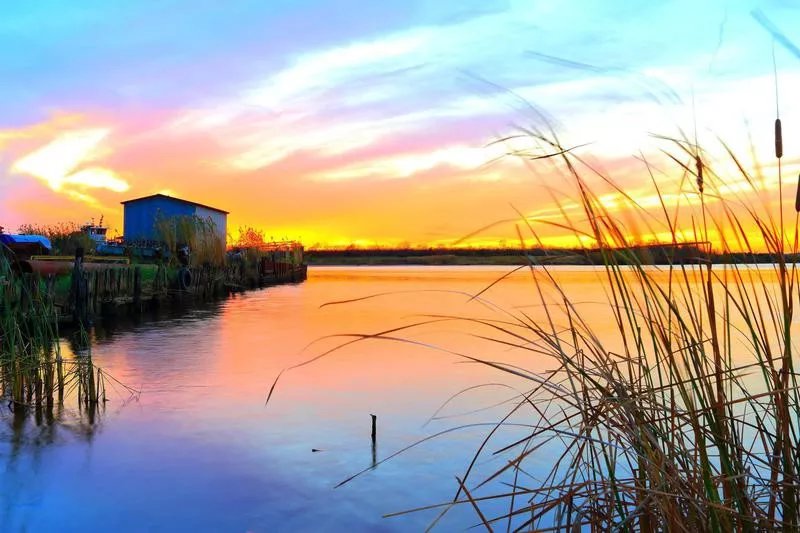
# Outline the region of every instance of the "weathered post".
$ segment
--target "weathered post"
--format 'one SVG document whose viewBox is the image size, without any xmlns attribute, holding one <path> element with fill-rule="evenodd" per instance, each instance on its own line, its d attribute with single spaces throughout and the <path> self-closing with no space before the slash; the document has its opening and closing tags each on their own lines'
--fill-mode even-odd
<svg viewBox="0 0 800 533">
<path fill-rule="evenodd" d="M 153 292 L 158 294 L 161 290 L 161 280 L 162 264 L 158 263 L 156 268 L 156 272 L 153 284 Z"/>
<path fill-rule="evenodd" d="M 92 277 L 92 286 L 91 303 L 92 312 L 97 314 L 98 310 L 99 293 L 100 294 L 102 285 L 100 280 L 101 280 L 102 271 L 96 271 Z"/>
<path fill-rule="evenodd" d="M 84 251 L 82 247 L 78 247 L 75 252 L 75 256 L 71 282 L 71 294 L 73 314 L 73 320 L 78 323 L 85 323 L 87 320 L 87 310 L 86 306 L 87 300 L 87 286 L 84 274 L 83 262 L 84 256 Z"/>
<path fill-rule="evenodd" d="M 371 448 L 372 456 L 372 468 L 375 468 L 377 465 L 377 457 L 376 434 L 376 424 L 377 416 L 371 413 L 371 420 L 372 424 L 371 433 L 371 440 L 372 444 Z"/>
<path fill-rule="evenodd" d="M 40 299 L 39 288 L 39 277 L 38 273 L 31 273 L 27 274 L 24 274 L 22 278 L 22 282 L 24 286 L 23 293 L 23 300 L 24 304 L 23 308 L 27 311 L 34 309 L 38 300 Z"/>
<path fill-rule="evenodd" d="M 133 299 L 134 309 L 136 313 L 141 312 L 141 271 L 139 266 L 135 266 L 133 272 Z"/>
<path fill-rule="evenodd" d="M 55 284 L 55 275 L 49 273 L 45 279 L 46 297 L 48 302 L 54 302 Z"/>
</svg>

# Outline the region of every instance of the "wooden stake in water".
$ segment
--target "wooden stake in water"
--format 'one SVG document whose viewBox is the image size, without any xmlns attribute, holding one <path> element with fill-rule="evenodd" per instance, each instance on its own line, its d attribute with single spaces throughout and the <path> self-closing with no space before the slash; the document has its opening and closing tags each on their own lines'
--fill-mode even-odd
<svg viewBox="0 0 800 533">
<path fill-rule="evenodd" d="M 371 413 L 371 420 L 372 424 L 371 431 L 371 438 L 372 446 L 371 444 L 372 460 L 372 468 L 376 468 L 377 464 L 376 436 L 376 424 L 377 416 Z"/>
</svg>

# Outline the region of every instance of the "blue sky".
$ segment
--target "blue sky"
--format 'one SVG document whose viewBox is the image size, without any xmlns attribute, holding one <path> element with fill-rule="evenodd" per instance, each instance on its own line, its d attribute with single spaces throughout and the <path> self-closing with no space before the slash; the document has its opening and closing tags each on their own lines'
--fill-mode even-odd
<svg viewBox="0 0 800 533">
<path fill-rule="evenodd" d="M 778 64 L 787 154 L 792 154 L 798 83 L 800 10 L 788 1 L 631 2 L 619 1 L 450 1 L 360 2 L 355 0 L 103 1 L 21 1 L 0 7 L 0 211 L 0 224 L 10 227 L 25 221 L 77 220 L 101 213 L 118 226 L 121 200 L 162 190 L 229 209 L 234 224 L 250 224 L 316 242 L 441 242 L 470 232 L 476 225 L 507 217 L 510 200 L 532 213 L 547 209 L 528 170 L 511 161 L 485 165 L 499 155 L 486 144 L 535 118 L 522 101 L 545 111 L 568 141 L 591 144 L 591 154 L 622 182 L 638 185 L 632 154 L 659 150 L 648 133 L 675 134 L 676 128 L 728 135 L 733 143 L 768 132 L 774 119 L 773 46 Z"/>
</svg>

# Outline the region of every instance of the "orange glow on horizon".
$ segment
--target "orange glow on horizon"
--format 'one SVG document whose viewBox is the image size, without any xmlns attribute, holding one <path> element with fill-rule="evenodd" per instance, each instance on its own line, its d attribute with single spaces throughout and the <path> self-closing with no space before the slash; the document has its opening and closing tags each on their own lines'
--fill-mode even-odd
<svg viewBox="0 0 800 533">
<path fill-rule="evenodd" d="M 556 9 L 533 2 L 505 2 L 491 8 L 443 2 L 399 11 L 374 6 L 369 29 L 349 19 L 333 32 L 312 6 L 283 5 L 278 11 L 257 5 L 226 11 L 231 21 L 209 34 L 203 10 L 180 13 L 180 29 L 161 17 L 178 14 L 146 3 L 132 3 L 138 21 L 157 16 L 161 24 L 142 26 L 143 37 L 93 32 L 97 19 L 124 17 L 113 5 L 77 15 L 68 2 L 30 17 L 24 9 L 10 14 L 14 42 L 25 37 L 37 51 L 44 41 L 57 53 L 37 53 L 11 66 L 21 96 L 9 98 L 0 131 L 0 224 L 13 231 L 22 224 L 81 223 L 104 216 L 111 237 L 123 232 L 121 201 L 162 192 L 229 211 L 229 242 L 236 241 L 240 225 L 261 228 L 268 240 L 298 239 L 308 247 L 513 247 L 519 239 L 554 247 L 593 246 L 584 212 L 570 165 L 593 190 L 597 211 L 613 219 L 624 240 L 636 244 L 700 236 L 720 247 L 764 249 L 753 215 L 772 229 L 782 217 L 788 234 L 795 232 L 792 205 L 800 160 L 792 127 L 800 122 L 800 106 L 789 96 L 800 91 L 796 46 L 763 20 L 793 21 L 789 7 L 772 6 L 756 21 L 751 6 L 729 6 L 724 21 L 737 29 L 718 39 L 703 29 L 719 24 L 719 6 L 702 6 L 687 22 L 682 5 L 636 6 L 619 3 L 619 13 L 636 13 L 642 23 L 631 27 L 615 10 L 585 2 Z M 291 13 L 328 29 L 295 34 L 279 31 Z M 774 134 L 777 114 L 785 126 L 782 184 L 778 177 Z M 698 155 L 706 168 L 704 200 L 700 201 L 692 172 Z M 268 43 L 243 29 L 251 24 L 275 38 Z M 41 32 L 40 18 L 65 32 Z M 95 40 L 92 57 L 86 56 L 84 37 Z M 685 39 L 662 39 L 673 30 L 684 31 Z M 743 225 L 736 238 L 731 214 Z M 783 188 L 783 217 L 776 206 Z"/>
<path fill-rule="evenodd" d="M 177 138 L 166 148 L 155 138 L 129 148 L 115 140 L 114 128 L 97 126 L 101 119 L 82 116 L 66 119 L 58 115 L 46 123 L 17 132 L 3 131 L 0 140 L 7 143 L 26 142 L 10 168 L 25 177 L 16 207 L 20 216 L 0 222 L 12 231 L 21 223 L 47 224 L 70 221 L 80 224 L 103 214 L 111 237 L 122 234 L 122 200 L 163 191 L 179 197 L 229 210 L 228 245 L 237 242 L 240 227 L 252 226 L 262 231 L 267 241 L 298 240 L 308 248 L 518 248 L 521 234 L 526 248 L 590 248 L 596 246 L 590 233 L 574 182 L 559 159 L 545 159 L 532 164 L 512 156 L 500 157 L 505 150 L 520 150 L 519 156 L 535 156 L 540 148 L 526 141 L 484 149 L 461 147 L 408 152 L 406 156 L 365 155 L 364 161 L 341 159 L 337 172 L 353 169 L 356 174 L 320 179 L 328 170 L 307 167 L 306 160 L 285 159 L 260 172 L 232 167 L 224 150 L 197 137 Z M 711 241 L 713 248 L 738 250 L 749 245 L 735 235 L 722 206 L 737 214 L 751 247 L 760 252 L 766 247 L 748 209 L 772 225 L 777 218 L 778 191 L 783 187 L 786 233 L 794 232 L 791 204 L 800 160 L 784 158 L 782 184 L 777 177 L 777 168 L 767 155 L 770 147 L 753 148 L 746 166 L 752 177 L 746 178 L 721 147 L 703 152 L 709 168 L 702 205 L 692 176 L 681 177 L 679 165 L 654 148 L 643 157 L 599 157 L 600 148 L 589 146 L 572 154 L 581 161 L 578 171 L 593 191 L 596 209 L 615 220 L 629 244 Z M 365 176 L 374 171 L 390 173 L 384 180 Z M 697 229 L 703 208 L 708 218 L 706 227 Z M 687 156 L 667 143 L 668 151 L 685 160 Z M 198 142 L 208 155 L 197 163 Z M 662 210 L 666 209 L 674 226 L 674 236 Z"/>
</svg>

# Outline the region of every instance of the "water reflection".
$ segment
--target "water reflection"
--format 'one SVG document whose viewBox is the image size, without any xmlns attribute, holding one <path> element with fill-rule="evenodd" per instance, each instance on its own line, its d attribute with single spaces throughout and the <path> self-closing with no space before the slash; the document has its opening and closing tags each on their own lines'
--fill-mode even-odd
<svg viewBox="0 0 800 533">
<path fill-rule="evenodd" d="M 438 515 L 438 509 L 384 520 L 382 514 L 450 500 L 458 488 L 455 476 L 462 475 L 491 426 L 472 425 L 497 421 L 528 386 L 520 380 L 423 345 L 434 345 L 535 370 L 549 370 L 554 363 L 545 356 L 475 338 L 475 323 L 451 321 L 431 323 L 403 331 L 403 337 L 419 344 L 366 340 L 283 375 L 268 408 L 263 405 L 274 379 L 282 370 L 315 357 L 343 341 L 330 335 L 381 331 L 396 325 L 424 321 L 423 314 L 497 318 L 499 312 L 471 298 L 508 270 L 501 268 L 383 268 L 313 268 L 307 283 L 247 293 L 206 307 L 163 310 L 137 319 L 100 322 L 90 331 L 92 361 L 120 382 L 142 392 L 137 401 L 116 382 L 108 385 L 108 401 L 88 427 L 79 412 L 23 415 L 1 412 L 0 457 L 6 465 L 2 483 L 2 531 L 256 531 L 421 531 Z M 597 270 L 564 268 L 561 281 L 574 304 L 586 310 L 598 335 L 606 335 L 612 348 L 614 327 Z M 486 300 L 507 310 L 523 310 L 533 320 L 546 320 L 528 272 L 520 272 L 482 295 Z M 458 508 L 448 514 L 444 530 L 466 529 L 477 522 L 473 510 Z M 415 447 L 385 463 L 379 462 L 391 454 L 440 431 L 464 427 Z M 497 437 L 497 449 L 525 435 L 524 428 L 510 428 Z M 64 356 L 86 356 L 86 344 L 68 339 L 64 344 Z M 395 294 L 345 305 L 321 307 L 326 302 L 360 298 L 382 293 Z M 530 460 L 545 470 L 553 461 L 543 450 Z M 363 469 L 367 472 L 339 489 L 333 487 Z M 377 415 L 377 436 L 372 441 L 370 415 Z M 475 468 L 495 469 L 492 458 Z"/>
<path fill-rule="evenodd" d="M 90 449 L 96 436 L 101 432 L 104 405 L 92 406 L 88 409 L 80 407 L 76 410 L 66 409 L 63 404 L 34 407 L 25 407 L 10 404 L 0 407 L 0 467 L 3 472 L 0 483 L 0 531 L 26 531 L 29 522 L 25 517 L 28 509 L 38 509 L 43 501 L 43 483 L 53 482 L 59 470 L 49 466 L 52 450 L 60 445 Z M 49 511 L 57 514 L 57 508 Z"/>
<path fill-rule="evenodd" d="M 212 317 L 222 312 L 225 301 L 209 302 L 200 302 L 192 303 L 188 301 L 177 301 L 171 304 L 156 309 L 152 309 L 138 315 L 125 315 L 105 317 L 93 325 L 90 331 L 91 340 L 93 344 L 112 342 L 119 335 L 146 328 L 170 327 L 173 323 L 182 319 L 203 319 Z M 73 339 L 77 332 L 67 332 L 66 338 Z"/>
<path fill-rule="evenodd" d="M 65 408 L 63 404 L 57 404 L 51 408 L 41 407 L 25 407 L 6 404 L 0 407 L 0 441 L 8 447 L 8 456 L 13 459 L 23 451 L 36 450 L 59 442 L 63 440 L 69 441 L 76 440 L 89 443 L 102 428 L 102 419 L 105 409 L 102 405 L 92 409 L 79 408 L 74 410 Z"/>
<path fill-rule="evenodd" d="M 104 414 L 88 426 L 58 417 L 50 424 L 4 416 L 17 431 L 3 435 L 0 453 L 18 466 L 5 471 L 2 499 L 7 512 L 1 530 L 52 531 L 104 529 L 118 531 L 234 531 L 317 530 L 320 522 L 332 529 L 388 531 L 422 528 L 432 517 L 413 516 L 391 521 L 380 519 L 383 513 L 439 500 L 450 492 L 452 473 L 462 469 L 471 449 L 466 435 L 463 455 L 433 444 L 384 465 L 338 490 L 335 485 L 359 470 L 377 466 L 382 453 L 391 453 L 427 434 L 420 424 L 475 371 L 452 366 L 453 358 L 433 357 L 425 349 L 365 343 L 287 375 L 268 410 L 263 406 L 270 384 L 279 371 L 338 341 L 326 341 L 303 352 L 310 342 L 326 335 L 383 327 L 406 314 L 431 310 L 432 300 L 409 297 L 340 308 L 319 308 L 323 302 L 395 289 L 398 282 L 361 271 L 345 273 L 335 270 L 314 274 L 307 283 L 245 294 L 201 309 L 174 310 L 132 321 L 115 320 L 96 324 L 90 333 L 92 361 L 116 379 L 143 392 L 138 401 L 129 402 L 129 392 L 111 387 Z M 65 357 L 86 356 L 87 346 L 77 337 L 68 337 L 63 347 Z M 94 513 L 73 512 L 70 526 L 58 522 L 62 512 L 89 498 Z M 421 278 L 410 271 L 403 289 L 427 288 L 439 282 L 425 274 Z M 374 445 L 370 435 L 370 413 L 379 415 L 380 428 Z M 30 501 L 20 500 L 20 488 L 37 496 Z M 468 286 L 480 288 L 485 279 L 467 280 Z M 457 525 L 472 525 L 470 513 Z"/>
</svg>

